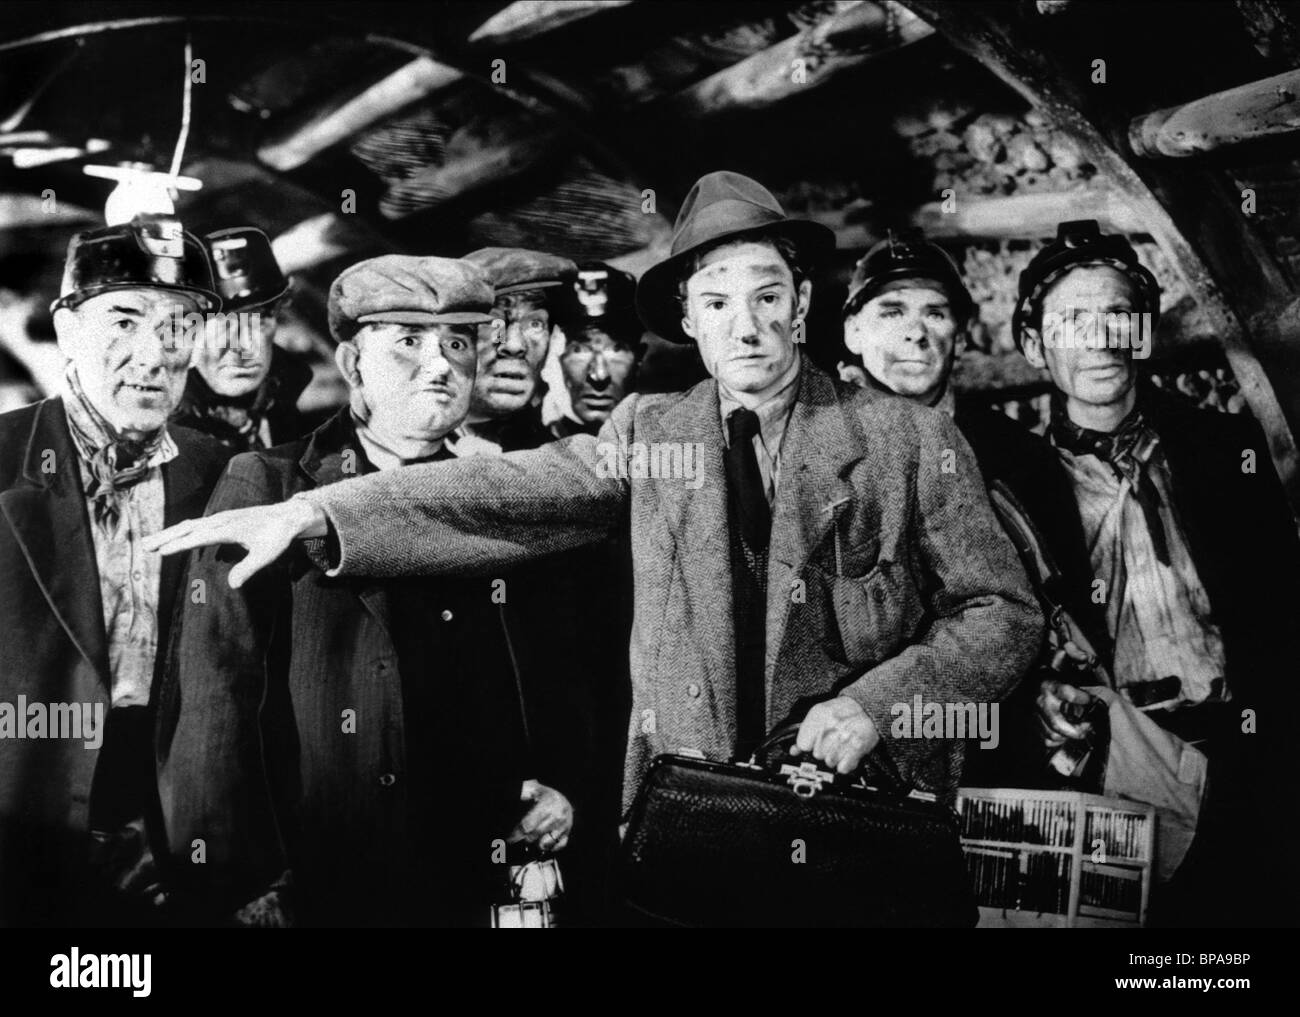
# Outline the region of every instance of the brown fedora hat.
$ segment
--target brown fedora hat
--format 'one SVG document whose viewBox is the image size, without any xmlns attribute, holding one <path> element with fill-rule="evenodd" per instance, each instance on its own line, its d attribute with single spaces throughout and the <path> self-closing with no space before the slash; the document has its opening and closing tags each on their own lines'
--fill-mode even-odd
<svg viewBox="0 0 1300 1017">
<path fill-rule="evenodd" d="M 693 341 L 681 330 L 681 308 L 678 298 L 678 285 L 683 267 L 697 250 L 720 241 L 769 236 L 787 236 L 795 245 L 807 268 L 835 250 L 835 233 L 818 222 L 789 219 L 773 195 L 757 181 L 738 173 L 718 170 L 701 177 L 689 192 L 676 220 L 669 258 L 645 271 L 639 281 L 636 296 L 637 311 L 648 329 L 665 339 L 684 344 Z"/>
</svg>

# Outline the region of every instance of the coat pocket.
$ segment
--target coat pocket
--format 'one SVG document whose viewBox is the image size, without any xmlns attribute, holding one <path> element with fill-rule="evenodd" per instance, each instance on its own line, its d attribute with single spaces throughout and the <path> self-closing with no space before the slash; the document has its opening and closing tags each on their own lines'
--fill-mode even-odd
<svg viewBox="0 0 1300 1017">
<path fill-rule="evenodd" d="M 873 665 L 893 656 L 914 639 L 924 615 L 922 599 L 910 573 L 903 564 L 882 560 L 873 568 L 862 576 L 826 575 L 844 664 L 860 667 Z"/>
</svg>

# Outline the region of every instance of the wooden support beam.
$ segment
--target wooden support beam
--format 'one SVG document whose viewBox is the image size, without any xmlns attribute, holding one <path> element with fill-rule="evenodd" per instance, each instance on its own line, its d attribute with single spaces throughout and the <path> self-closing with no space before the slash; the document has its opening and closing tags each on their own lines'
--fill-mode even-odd
<svg viewBox="0 0 1300 1017">
<path fill-rule="evenodd" d="M 511 44 L 549 32 L 568 24 L 608 10 L 626 6 L 632 0 L 517 0 L 489 18 L 470 35 L 469 42 L 483 46 Z"/>
<path fill-rule="evenodd" d="M 283 272 L 287 275 L 299 273 L 339 257 L 354 249 L 362 239 L 354 225 L 346 221 L 338 213 L 326 212 L 298 223 L 273 238 L 272 249 Z"/>
<path fill-rule="evenodd" d="M 1181 158 L 1198 155 L 1249 140 L 1293 134 L 1300 130 L 1300 70 L 1293 70 L 1172 107 L 1135 117 L 1129 125 L 1128 138 L 1133 151 L 1139 156 Z"/>
<path fill-rule="evenodd" d="M 481 136 L 474 124 L 461 129 L 448 141 L 445 163 L 426 167 L 391 185 L 380 201 L 380 212 L 387 219 L 397 219 L 434 208 L 477 189 L 515 176 L 532 166 L 553 150 L 562 130 L 539 127 L 529 118 L 507 121 L 498 117 L 488 137 Z"/>
<path fill-rule="evenodd" d="M 45 228 L 87 223 L 98 223 L 101 214 L 60 199 L 52 206 L 38 196 L 23 194 L 0 194 L 0 230 L 27 228 Z"/>
<path fill-rule="evenodd" d="M 411 104 L 460 80 L 461 72 L 424 56 L 420 56 L 355 95 L 337 98 L 315 108 L 259 146 L 257 154 L 262 163 L 280 172 L 296 169 L 318 154 Z"/>
<path fill-rule="evenodd" d="M 1098 219 L 1104 231 L 1130 234 L 1146 232 L 1144 222 L 1125 199 L 1109 190 L 1089 188 L 1062 192 L 1050 192 L 987 198 L 956 198 L 952 211 L 945 211 L 942 202 L 928 203 L 916 211 L 911 221 L 933 239 L 1049 239 L 1055 236 L 1059 222 L 1081 219 Z"/>
<path fill-rule="evenodd" d="M 901 5 L 889 0 L 879 3 L 863 0 L 804 31 L 710 76 L 668 100 L 670 109 L 683 115 L 704 116 L 731 109 L 762 109 L 808 89 L 820 87 L 841 73 L 864 64 L 882 52 L 891 51 L 933 34 L 932 28 Z"/>
<path fill-rule="evenodd" d="M 957 196 L 951 211 L 945 211 L 945 202 L 931 202 L 916 208 L 910 215 L 911 224 L 923 230 L 929 239 L 959 241 L 1045 240 L 1055 236 L 1059 222 L 1088 218 L 1098 219 L 1105 231 L 1144 235 L 1147 227 L 1123 196 L 1108 189 L 1089 187 L 1067 191 L 1005 196 Z M 884 237 L 884 229 L 872 223 L 875 218 L 870 204 L 858 203 L 831 210 L 815 210 L 805 216 L 835 231 L 839 251 L 863 251 Z"/>
<path fill-rule="evenodd" d="M 1179 164 L 1175 173 L 1165 161 L 1130 164 L 1126 157 L 1128 118 L 1096 112 L 1079 74 L 1028 32 L 1015 3 L 906 0 L 907 5 L 940 31 L 953 46 L 979 62 L 1052 120 L 1056 128 L 1074 137 L 1092 163 L 1129 204 L 1196 299 L 1220 342 L 1247 403 L 1268 436 L 1271 455 L 1294 508 L 1300 508 L 1300 464 L 1294 434 L 1300 431 L 1300 300 L 1242 214 L 1239 201 L 1217 180 Z"/>
</svg>

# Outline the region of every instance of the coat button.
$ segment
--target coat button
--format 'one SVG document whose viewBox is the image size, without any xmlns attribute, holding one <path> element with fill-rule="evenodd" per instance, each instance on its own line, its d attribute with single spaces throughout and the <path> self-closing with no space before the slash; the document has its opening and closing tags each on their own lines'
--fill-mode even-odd
<svg viewBox="0 0 1300 1017">
<path fill-rule="evenodd" d="M 871 594 L 873 601 L 878 604 L 882 603 L 885 597 L 885 592 L 881 587 L 877 586 L 872 589 Z"/>
<path fill-rule="evenodd" d="M 452 610 L 446 609 L 441 612 L 441 618 L 444 622 L 448 622 L 452 620 L 454 616 Z"/>
<path fill-rule="evenodd" d="M 698 698 L 700 695 L 701 689 L 698 683 L 690 683 L 687 688 L 688 695 L 693 698 Z"/>
<path fill-rule="evenodd" d="M 386 788 L 394 786 L 397 780 L 396 776 L 391 773 L 384 773 L 379 778 L 379 783 L 381 786 Z"/>
</svg>

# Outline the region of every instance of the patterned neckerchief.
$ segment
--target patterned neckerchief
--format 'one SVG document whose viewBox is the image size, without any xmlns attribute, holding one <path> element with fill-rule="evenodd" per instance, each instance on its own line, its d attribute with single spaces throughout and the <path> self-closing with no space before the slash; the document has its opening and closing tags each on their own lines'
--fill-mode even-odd
<svg viewBox="0 0 1300 1017">
<path fill-rule="evenodd" d="M 73 366 L 69 364 L 65 374 L 64 405 L 71 435 L 79 454 L 90 470 L 91 478 L 86 494 L 90 501 L 96 522 L 114 529 L 120 517 L 119 497 L 122 493 L 145 478 L 150 470 L 175 458 L 179 451 L 164 426 L 145 439 L 128 439 L 119 437 L 113 427 L 94 407 L 86 396 Z"/>
<path fill-rule="evenodd" d="M 1158 437 L 1148 424 L 1140 405 L 1135 405 L 1114 432 L 1101 432 L 1082 427 L 1070 420 L 1061 400 L 1053 400 L 1050 433 L 1055 444 L 1075 456 L 1092 455 L 1110 465 L 1118 480 L 1129 480 L 1131 491 L 1143 512 L 1158 561 L 1167 567 L 1170 563 L 1168 543 L 1159 512 L 1162 501 L 1156 486 L 1147 473 L 1147 466 L 1158 444 Z"/>
</svg>

